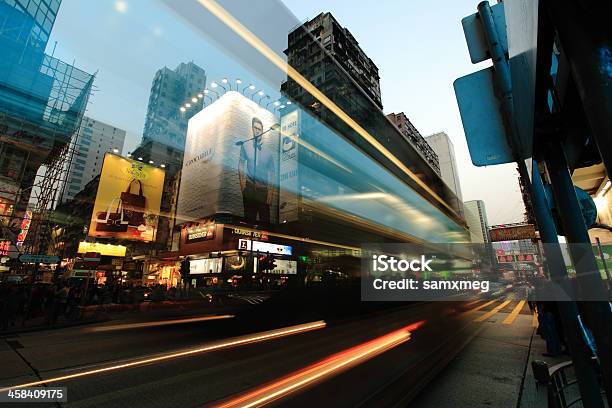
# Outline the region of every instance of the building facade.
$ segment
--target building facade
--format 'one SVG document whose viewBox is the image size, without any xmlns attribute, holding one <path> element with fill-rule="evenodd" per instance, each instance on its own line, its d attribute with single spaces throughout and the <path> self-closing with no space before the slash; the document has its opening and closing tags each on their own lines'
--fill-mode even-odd
<svg viewBox="0 0 612 408">
<path fill-rule="evenodd" d="M 68 173 L 62 201 L 72 200 L 80 190 L 100 173 L 105 152 L 111 152 L 117 154 L 121 154 L 123 149 L 126 133 L 126 131 L 100 121 L 84 116 L 81 125 L 76 135 L 72 144 L 73 148 L 73 155 L 68 167 Z"/>
<path fill-rule="evenodd" d="M 285 51 L 288 63 L 300 73 L 327 96 L 332 99 L 348 113 L 354 115 L 362 109 L 363 102 L 353 97 L 355 93 L 360 93 L 367 98 L 372 105 L 382 111 L 382 104 L 380 88 L 380 79 L 377 66 L 364 52 L 348 29 L 341 26 L 331 13 L 322 13 L 294 30 L 288 35 L 288 47 Z M 309 106 L 315 104 L 313 108 L 317 109 L 316 102 L 312 96 L 290 78 L 282 86 L 281 91 L 293 99 L 304 101 L 304 105 Z"/>
<path fill-rule="evenodd" d="M 456 195 L 462 201 L 462 194 L 458 171 L 458 168 L 455 157 L 454 147 L 448 135 L 444 132 L 440 132 L 425 137 L 426 142 L 427 142 L 438 156 L 439 164 L 439 173 L 444 182 Z"/>
<path fill-rule="evenodd" d="M 392 122 L 405 137 L 407 141 L 413 145 L 418 150 L 433 169 L 440 175 L 440 165 L 438 156 L 431 146 L 427 142 L 416 128 L 410 121 L 403 111 L 397 114 L 391 113 L 385 116 Z"/>
<path fill-rule="evenodd" d="M 192 62 L 179 64 L 174 70 L 165 67 L 157 71 L 153 79 L 148 105 L 143 135 L 143 143 L 151 141 L 160 143 L 179 150 L 184 149 L 188 120 L 203 107 L 203 99 L 192 101 L 193 97 L 204 90 L 206 86 L 206 71 Z M 185 103 L 189 103 L 193 105 L 192 109 L 182 113 L 179 108 Z"/>
<path fill-rule="evenodd" d="M 465 218 L 469 229 L 472 243 L 486 243 L 490 242 L 489 232 L 489 227 L 484 200 L 472 200 L 464 203 Z"/>
</svg>

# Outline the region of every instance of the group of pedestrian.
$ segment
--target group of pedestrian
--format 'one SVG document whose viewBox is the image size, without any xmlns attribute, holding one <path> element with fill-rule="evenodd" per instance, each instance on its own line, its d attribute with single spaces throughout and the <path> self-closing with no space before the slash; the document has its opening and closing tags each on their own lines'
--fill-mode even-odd
<svg viewBox="0 0 612 408">
<path fill-rule="evenodd" d="M 55 324 L 59 317 L 64 317 L 68 320 L 78 319 L 82 289 L 80 285 L 63 282 L 49 284 L 39 283 L 31 284 L 13 283 L 0 283 L 0 330 L 6 331 L 16 326 L 18 322 L 24 325 L 30 320 L 43 318 L 45 324 Z"/>
</svg>

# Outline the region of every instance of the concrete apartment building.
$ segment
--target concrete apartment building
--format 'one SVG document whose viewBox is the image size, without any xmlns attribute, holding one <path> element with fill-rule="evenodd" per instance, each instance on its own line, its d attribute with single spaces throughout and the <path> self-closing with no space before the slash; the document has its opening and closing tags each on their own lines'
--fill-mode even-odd
<svg viewBox="0 0 612 408">
<path fill-rule="evenodd" d="M 101 170 L 104 156 L 106 152 L 121 154 L 123 149 L 126 135 L 126 131 L 111 125 L 85 116 L 77 133 L 74 138 L 73 146 L 74 154 L 69 166 L 67 179 L 63 197 L 63 202 L 73 199 L 77 193 L 83 189 L 87 183 L 99 175 Z"/>
<path fill-rule="evenodd" d="M 466 222 L 469 228 L 472 243 L 486 243 L 490 242 L 489 232 L 489 226 L 486 212 L 485 203 L 481 200 L 472 200 L 464 203 L 464 210 Z"/>
<path fill-rule="evenodd" d="M 439 174 L 446 185 L 454 192 L 458 199 L 462 201 L 462 195 L 457 165 L 455 157 L 454 147 L 448 135 L 444 132 L 439 132 L 425 137 L 425 139 L 437 155 L 439 162 Z"/>
</svg>

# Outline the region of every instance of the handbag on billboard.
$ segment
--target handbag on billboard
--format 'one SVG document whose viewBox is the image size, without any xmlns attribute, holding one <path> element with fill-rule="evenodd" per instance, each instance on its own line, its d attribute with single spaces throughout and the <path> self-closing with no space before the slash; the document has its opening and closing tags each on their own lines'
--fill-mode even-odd
<svg viewBox="0 0 612 408">
<path fill-rule="evenodd" d="M 96 231 L 105 232 L 127 232 L 128 226 L 128 222 L 124 215 L 124 211 L 122 205 L 122 200 L 119 198 L 115 198 L 110 202 L 106 211 L 101 211 L 96 214 Z M 115 204 L 116 202 L 116 208 L 113 210 Z"/>
<path fill-rule="evenodd" d="M 121 198 L 123 205 L 125 216 L 130 226 L 138 226 L 144 223 L 144 215 L 146 203 L 146 198 L 143 194 L 142 183 L 140 180 L 132 179 L 128 185 L 126 191 L 121 193 Z M 132 193 L 132 186 L 135 181 L 139 184 L 139 189 L 137 194 Z"/>
</svg>

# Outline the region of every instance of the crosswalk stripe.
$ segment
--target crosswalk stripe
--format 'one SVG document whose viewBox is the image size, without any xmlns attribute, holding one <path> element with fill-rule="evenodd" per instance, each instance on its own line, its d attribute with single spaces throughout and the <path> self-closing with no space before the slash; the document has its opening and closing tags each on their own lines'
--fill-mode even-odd
<svg viewBox="0 0 612 408">
<path fill-rule="evenodd" d="M 512 324 L 522 309 L 525 303 L 525 300 L 521 300 L 512 311 L 506 318 L 502 323 L 508 325 Z"/>
<path fill-rule="evenodd" d="M 506 301 L 499 305 L 495 307 L 495 308 L 481 316 L 475 319 L 476 322 L 480 322 L 485 320 L 491 317 L 496 314 L 508 304 L 510 303 L 510 300 L 506 300 Z"/>
<path fill-rule="evenodd" d="M 538 317 L 538 313 L 535 311 L 534 310 L 532 321 L 532 327 L 538 327 L 539 325 Z"/>
<path fill-rule="evenodd" d="M 480 302 L 482 300 L 477 300 L 479 299 L 472 301 L 466 304 L 466 307 L 469 307 L 475 304 Z"/>
<path fill-rule="evenodd" d="M 496 301 L 494 300 L 492 300 L 479 306 L 466 312 L 466 314 L 469 314 L 477 311 L 485 307 L 490 305 Z"/>
</svg>

